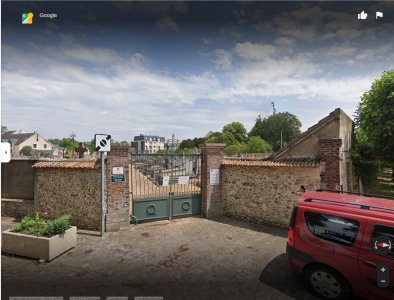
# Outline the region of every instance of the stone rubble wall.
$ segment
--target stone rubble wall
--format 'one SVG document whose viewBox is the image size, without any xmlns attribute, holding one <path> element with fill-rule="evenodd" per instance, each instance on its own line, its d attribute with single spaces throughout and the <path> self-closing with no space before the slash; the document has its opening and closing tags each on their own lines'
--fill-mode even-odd
<svg viewBox="0 0 394 300">
<path fill-rule="evenodd" d="M 22 218 L 27 215 L 32 215 L 34 212 L 34 200 L 20 199 L 12 199 L 2 198 L 1 201 L 1 215 L 3 216 L 14 217 L 19 219 Z"/>
<path fill-rule="evenodd" d="M 301 185 L 303 185 L 307 191 L 320 189 L 320 167 L 282 167 L 240 166 L 222 166 L 222 197 L 224 214 L 228 216 L 256 223 L 271 225 L 284 228 L 288 227 L 293 206 L 301 194 Z"/>
<path fill-rule="evenodd" d="M 72 215 L 71 224 L 76 225 L 78 229 L 93 230 L 99 230 L 100 222 L 100 190 L 100 170 L 96 168 L 94 169 L 57 169 L 50 168 L 46 169 L 36 169 L 35 194 L 35 210 L 47 218 L 55 218 L 66 213 Z"/>
</svg>

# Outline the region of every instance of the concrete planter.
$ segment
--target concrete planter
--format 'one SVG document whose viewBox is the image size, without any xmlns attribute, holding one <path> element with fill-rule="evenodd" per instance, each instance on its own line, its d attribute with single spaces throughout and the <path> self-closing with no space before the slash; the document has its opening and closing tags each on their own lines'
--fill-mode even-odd
<svg viewBox="0 0 394 300">
<path fill-rule="evenodd" d="M 77 228 L 73 225 L 63 234 L 54 236 L 49 238 L 45 237 L 40 237 L 18 233 L 7 230 L 2 233 L 2 251 L 6 253 L 46 260 L 46 261 L 50 261 L 70 249 L 76 246 L 77 238 Z"/>
</svg>

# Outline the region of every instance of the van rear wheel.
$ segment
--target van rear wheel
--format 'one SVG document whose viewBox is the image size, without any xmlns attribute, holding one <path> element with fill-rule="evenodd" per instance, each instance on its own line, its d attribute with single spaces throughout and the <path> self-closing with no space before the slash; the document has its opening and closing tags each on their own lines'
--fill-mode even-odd
<svg viewBox="0 0 394 300">
<path fill-rule="evenodd" d="M 349 285 L 342 275 L 333 269 L 323 265 L 315 265 L 308 267 L 305 273 L 306 280 L 313 291 L 318 294 L 321 298 L 326 299 L 349 299 L 351 295 L 351 289 Z"/>
</svg>

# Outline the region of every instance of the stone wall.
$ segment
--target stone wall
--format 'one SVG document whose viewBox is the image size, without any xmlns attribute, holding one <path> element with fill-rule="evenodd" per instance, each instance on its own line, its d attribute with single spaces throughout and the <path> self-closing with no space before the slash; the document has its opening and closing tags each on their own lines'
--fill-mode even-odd
<svg viewBox="0 0 394 300">
<path fill-rule="evenodd" d="M 66 213 L 72 216 L 71 223 L 80 229 L 95 230 L 99 230 L 100 226 L 100 177 L 98 164 L 95 168 L 91 169 L 47 168 L 36 168 L 35 203 L 35 210 L 47 217 L 54 218 Z"/>
<path fill-rule="evenodd" d="M 231 163 L 222 164 L 222 197 L 224 214 L 233 217 L 247 220 L 253 222 L 277 226 L 286 228 L 289 224 L 290 216 L 293 206 L 302 192 L 300 186 L 304 186 L 306 190 L 315 190 L 320 188 L 320 166 L 308 167 L 286 166 L 276 166 L 272 167 L 264 166 L 240 165 L 231 165 Z"/>
<path fill-rule="evenodd" d="M 1 201 L 1 215 L 11 217 L 22 218 L 27 215 L 33 215 L 34 211 L 34 200 L 16 199 L 10 199 L 2 198 Z"/>
<path fill-rule="evenodd" d="M 35 172 L 32 167 L 37 161 L 37 159 L 13 159 L 8 163 L 1 163 L 1 198 L 23 199 L 34 200 L 34 186 Z"/>
</svg>

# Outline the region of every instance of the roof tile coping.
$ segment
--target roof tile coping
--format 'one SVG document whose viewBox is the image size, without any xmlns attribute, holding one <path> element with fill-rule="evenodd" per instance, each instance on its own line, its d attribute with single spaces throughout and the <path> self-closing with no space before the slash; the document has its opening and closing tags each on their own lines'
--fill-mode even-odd
<svg viewBox="0 0 394 300">
<path fill-rule="evenodd" d="M 99 161 L 97 160 L 86 160 L 72 161 L 68 161 L 62 160 L 64 161 L 40 161 L 34 164 L 32 167 L 36 169 L 98 169 L 99 167 Z"/>
</svg>

